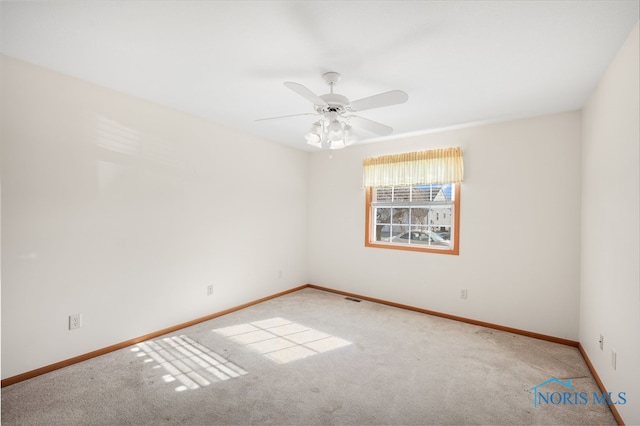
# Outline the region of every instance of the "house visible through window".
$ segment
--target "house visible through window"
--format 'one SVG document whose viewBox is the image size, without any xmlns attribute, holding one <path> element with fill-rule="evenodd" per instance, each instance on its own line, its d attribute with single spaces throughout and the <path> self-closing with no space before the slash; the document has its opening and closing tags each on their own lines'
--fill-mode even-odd
<svg viewBox="0 0 640 426">
<path fill-rule="evenodd" d="M 451 254 L 459 254 L 460 183 L 463 171 L 461 151 L 458 147 L 445 149 L 365 159 L 364 164 L 366 195 L 366 217 L 365 246 L 374 247 Z"/>
</svg>

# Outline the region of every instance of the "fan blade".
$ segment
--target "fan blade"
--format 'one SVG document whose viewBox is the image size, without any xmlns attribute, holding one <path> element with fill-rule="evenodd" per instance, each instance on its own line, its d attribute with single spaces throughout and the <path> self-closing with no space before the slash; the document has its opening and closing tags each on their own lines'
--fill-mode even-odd
<svg viewBox="0 0 640 426">
<path fill-rule="evenodd" d="M 393 128 L 377 122 L 357 116 L 348 116 L 346 117 L 351 125 L 362 128 L 370 132 L 383 136 L 389 135 L 393 132 Z"/>
<path fill-rule="evenodd" d="M 408 100 L 408 94 L 399 90 L 393 90 L 354 101 L 350 103 L 351 109 L 353 111 L 361 111 L 369 109 L 404 103 Z"/>
<path fill-rule="evenodd" d="M 325 101 L 305 86 L 301 84 L 293 82 L 285 82 L 284 85 L 288 88 L 292 90 L 310 101 L 315 105 L 327 106 L 327 103 Z"/>
<path fill-rule="evenodd" d="M 293 117 L 300 116 L 315 115 L 319 115 L 316 113 L 301 113 L 299 114 L 294 114 L 290 115 L 280 116 L 265 118 L 257 119 L 253 121 L 262 121 L 278 119 Z"/>
</svg>

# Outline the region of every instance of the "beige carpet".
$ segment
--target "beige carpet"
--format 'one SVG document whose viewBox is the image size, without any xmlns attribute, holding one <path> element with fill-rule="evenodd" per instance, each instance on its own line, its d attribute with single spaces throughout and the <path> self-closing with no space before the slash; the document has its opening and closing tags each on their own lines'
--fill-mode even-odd
<svg viewBox="0 0 640 426">
<path fill-rule="evenodd" d="M 347 425 L 366 424 L 616 424 L 607 406 L 590 400 L 597 387 L 577 349 L 566 346 L 363 301 L 357 303 L 342 296 L 313 289 L 306 289 L 140 344 L 2 389 L 2 425 L 143 425 L 176 424 L 204 425 L 231 424 L 343 424 Z M 568 386 L 553 382 L 537 389 L 544 397 L 535 408 L 533 387 L 554 377 Z M 568 391 L 564 403 L 553 403 Z M 587 403 L 571 395 L 587 395 Z"/>
</svg>

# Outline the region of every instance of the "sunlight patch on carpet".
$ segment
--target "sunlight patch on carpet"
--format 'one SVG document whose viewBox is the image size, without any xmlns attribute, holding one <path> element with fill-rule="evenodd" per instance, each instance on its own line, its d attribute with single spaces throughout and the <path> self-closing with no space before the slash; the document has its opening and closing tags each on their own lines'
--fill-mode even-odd
<svg viewBox="0 0 640 426">
<path fill-rule="evenodd" d="M 247 374 L 246 371 L 205 346 L 185 335 L 181 335 L 151 341 L 141 342 L 131 349 L 139 357 L 144 358 L 143 363 L 150 363 L 154 361 L 158 364 L 152 368 L 162 367 L 168 373 L 161 377 L 167 383 L 177 382 L 178 386 L 174 389 L 178 392 L 197 389 L 219 381 L 224 381 Z"/>
<path fill-rule="evenodd" d="M 279 317 L 269 319 L 222 328 L 212 330 L 216 333 L 226 337 L 237 343 L 245 346 L 275 362 L 283 364 L 353 344 L 348 341 Z"/>
</svg>

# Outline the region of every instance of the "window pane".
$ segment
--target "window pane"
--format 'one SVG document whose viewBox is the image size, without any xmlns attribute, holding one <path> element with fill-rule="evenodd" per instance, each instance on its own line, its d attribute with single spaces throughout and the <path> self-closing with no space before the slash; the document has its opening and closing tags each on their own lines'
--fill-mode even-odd
<svg viewBox="0 0 640 426">
<path fill-rule="evenodd" d="M 430 200 L 429 196 L 430 190 L 431 185 L 417 185 L 412 187 L 412 200 L 415 202 L 425 202 Z"/>
<path fill-rule="evenodd" d="M 393 201 L 396 202 L 406 202 L 410 201 L 411 187 L 409 186 L 401 186 L 399 187 L 394 187 L 393 190 Z"/>
<path fill-rule="evenodd" d="M 435 227 L 448 226 L 450 227 L 452 224 L 453 214 L 453 210 L 451 206 L 434 206 L 431 210 L 431 215 L 429 224 Z"/>
<path fill-rule="evenodd" d="M 390 225 L 382 225 L 376 224 L 375 227 L 375 241 L 388 241 L 390 237 Z"/>
<path fill-rule="evenodd" d="M 408 232 L 410 228 L 408 225 L 393 225 L 392 228 L 391 236 L 389 241 L 396 242 L 398 238 L 399 237 Z"/>
<path fill-rule="evenodd" d="M 446 241 L 450 244 L 451 238 L 451 229 L 453 229 L 449 226 L 439 226 L 441 227 L 437 227 L 433 228 L 435 232 L 439 235 Z"/>
<path fill-rule="evenodd" d="M 375 188 L 374 195 L 374 201 L 379 202 L 391 202 L 392 200 L 393 188 L 391 187 L 377 187 L 379 188 Z"/>
<path fill-rule="evenodd" d="M 374 225 L 375 235 L 375 241 L 388 241 L 390 237 L 390 232 L 391 228 L 390 224 L 391 216 L 391 209 L 389 208 L 377 207 L 379 208 L 375 208 L 375 214 L 376 220 Z"/>
<path fill-rule="evenodd" d="M 428 225 L 428 215 L 429 209 L 420 207 L 421 208 L 411 208 L 411 225 Z"/>
<path fill-rule="evenodd" d="M 409 223 L 410 213 L 409 215 L 410 209 L 408 208 L 393 208 L 392 211 L 392 223 L 395 224 L 409 224 Z"/>
<path fill-rule="evenodd" d="M 445 201 L 445 197 L 442 190 L 443 186 L 444 185 L 433 185 L 431 189 L 431 195 L 430 193 L 431 201 Z"/>
<path fill-rule="evenodd" d="M 409 232 L 408 227 L 405 231 L 398 234 L 392 238 L 392 242 L 394 243 L 403 244 L 409 244 L 411 239 L 411 232 Z"/>
<path fill-rule="evenodd" d="M 413 241 L 411 241 L 415 244 L 424 244 L 429 245 L 431 240 L 430 236 L 430 232 L 425 228 L 422 228 L 418 230 L 415 230 L 413 237 Z"/>
<path fill-rule="evenodd" d="M 442 197 L 444 201 L 450 201 L 454 199 L 454 195 L 453 186 L 452 184 L 445 184 L 447 185 L 442 185 L 441 192 Z"/>
<path fill-rule="evenodd" d="M 391 209 L 389 208 L 383 208 L 379 207 L 377 208 L 376 209 L 376 223 L 381 224 L 390 224 L 391 214 Z"/>
</svg>

